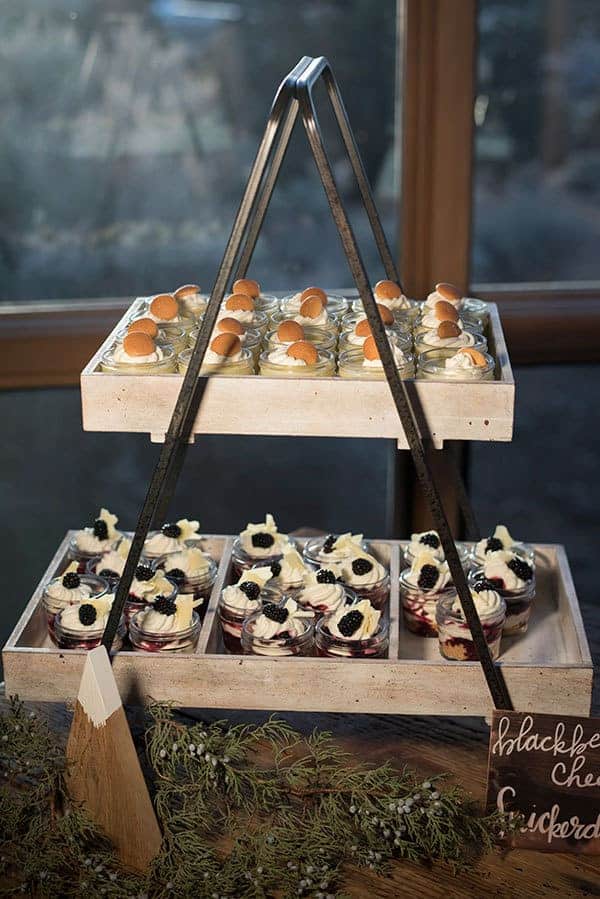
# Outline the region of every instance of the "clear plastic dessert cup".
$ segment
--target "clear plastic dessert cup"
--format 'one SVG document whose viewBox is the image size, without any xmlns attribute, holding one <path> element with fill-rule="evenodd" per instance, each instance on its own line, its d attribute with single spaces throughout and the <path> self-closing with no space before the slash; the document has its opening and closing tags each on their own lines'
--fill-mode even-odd
<svg viewBox="0 0 600 899">
<path fill-rule="evenodd" d="M 281 601 L 283 594 L 275 588 L 264 586 L 260 593 L 256 608 L 248 611 L 227 603 L 222 595 L 218 607 L 218 613 L 223 642 L 226 652 L 233 654 L 243 654 L 241 639 L 243 625 L 247 618 L 261 610 L 263 604 L 270 603 L 277 603 Z"/>
<path fill-rule="evenodd" d="M 240 359 L 234 360 L 227 357 L 221 362 L 215 365 L 203 364 L 201 370 L 200 375 L 205 377 L 212 376 L 226 376 L 231 377 L 251 375 L 255 375 L 255 364 L 253 356 L 249 349 L 243 347 Z M 187 370 L 193 349 L 187 349 L 179 354 L 178 367 L 179 374 L 184 374 Z"/>
<path fill-rule="evenodd" d="M 164 570 L 167 578 L 174 582 L 182 595 L 193 594 L 195 600 L 202 599 L 204 603 L 196 608 L 202 622 L 206 612 L 209 598 L 217 575 L 218 567 L 214 560 L 210 559 L 208 569 L 202 574 L 195 576 L 191 576 L 178 569 L 169 568 L 169 553 L 157 560 L 156 567 Z"/>
<path fill-rule="evenodd" d="M 536 592 L 536 582 L 535 577 L 521 589 L 511 591 L 500 588 L 494 580 L 485 579 L 482 568 L 476 568 L 469 573 L 469 583 L 472 587 L 482 580 L 487 580 L 504 601 L 506 605 L 506 615 L 503 632 L 505 636 L 521 635 L 526 633 Z"/>
<path fill-rule="evenodd" d="M 347 329 L 340 333 L 338 348 L 340 353 L 361 351 L 364 343 L 364 339 L 356 339 L 353 329 Z M 402 350 L 405 355 L 411 355 L 413 348 L 413 340 L 411 334 L 391 329 L 386 329 L 388 337 L 391 340 Z"/>
<path fill-rule="evenodd" d="M 448 597 L 452 602 L 457 595 L 454 585 L 450 582 L 441 591 L 424 591 L 408 582 L 407 577 L 410 569 L 406 569 L 401 572 L 399 581 L 400 587 L 400 599 L 405 627 L 411 632 L 422 637 L 433 638 L 437 637 L 436 606 L 439 599 Z"/>
<path fill-rule="evenodd" d="M 322 617 L 317 623 L 315 633 L 315 641 L 316 655 L 320 657 L 334 657 L 372 659 L 388 657 L 389 639 L 389 622 L 380 618 L 377 630 L 370 638 L 356 640 L 342 638 L 333 635 L 328 629 L 328 617 Z"/>
<path fill-rule="evenodd" d="M 256 365 L 261 349 L 262 334 L 257 330 L 248 329 L 240 337 L 243 348 L 250 350 Z M 187 336 L 188 341 L 186 347 L 182 347 L 182 350 L 186 348 L 194 349 L 199 333 L 199 329 L 197 328 L 190 332 Z"/>
<path fill-rule="evenodd" d="M 295 619 L 295 623 L 300 629 L 300 633 L 292 635 L 285 632 L 270 639 L 261 638 L 254 634 L 254 626 L 261 611 L 255 613 L 245 620 L 242 627 L 241 642 L 243 653 L 270 657 L 291 656 L 312 656 L 314 651 L 314 624 L 312 620 L 307 618 L 301 619 Z"/>
<path fill-rule="evenodd" d="M 305 336 L 304 339 L 314 344 L 320 350 L 326 350 L 334 352 L 337 346 L 337 336 L 333 334 L 306 327 L 305 326 L 304 331 Z M 269 352 L 282 346 L 289 346 L 289 343 L 284 343 L 278 339 L 276 330 L 269 330 L 265 336 L 263 342 L 263 346 L 265 351 Z"/>
<path fill-rule="evenodd" d="M 340 354 L 338 364 L 339 376 L 348 379 L 352 379 L 385 380 L 384 367 L 364 365 L 365 360 L 361 349 L 353 350 L 348 350 Z M 411 354 L 405 354 L 405 363 L 397 368 L 400 379 L 411 379 L 415 377 L 414 358 Z"/>
<path fill-rule="evenodd" d="M 169 653 L 190 653 L 194 651 L 198 641 L 201 625 L 200 618 L 195 610 L 192 614 L 192 622 L 190 626 L 180 630 L 166 632 L 151 632 L 144 629 L 140 621 L 140 612 L 138 611 L 131 619 L 129 623 L 129 638 L 134 651 Z"/>
<path fill-rule="evenodd" d="M 252 555 L 245 551 L 238 535 L 234 540 L 231 557 L 232 563 L 232 570 L 234 578 L 238 579 L 242 573 L 244 571 L 257 566 L 269 566 L 281 560 L 283 556 L 283 551 L 279 551 L 267 556 Z M 292 548 L 296 548 L 294 540 L 288 537 L 288 542 L 286 545 Z M 279 549 L 281 549 L 281 543 L 278 543 Z"/>
<path fill-rule="evenodd" d="M 54 632 L 50 634 L 53 641 L 59 648 L 67 650 L 82 650 L 89 651 L 99 646 L 104 633 L 105 625 L 99 628 L 71 629 L 62 623 L 62 612 L 56 616 L 54 624 Z M 111 652 L 115 653 L 122 649 L 127 632 L 125 622 L 121 621 L 118 627 L 112 647 Z"/>
<path fill-rule="evenodd" d="M 89 589 L 89 593 L 84 594 L 77 589 L 73 590 L 72 599 L 65 595 L 59 598 L 48 593 L 48 588 L 55 584 L 61 584 L 63 579 L 64 575 L 54 578 L 46 585 L 42 597 L 42 605 L 47 617 L 48 628 L 50 636 L 54 639 L 54 625 L 56 617 L 66 606 L 83 603 L 89 598 L 98 598 L 109 592 L 109 582 L 104 578 L 93 575 L 78 574 L 80 584 Z"/>
<path fill-rule="evenodd" d="M 163 356 L 160 360 L 151 362 L 137 363 L 119 362 L 114 360 L 113 354 L 115 347 L 103 354 L 100 361 L 100 371 L 110 374 L 128 375 L 171 374 L 177 372 L 176 357 L 176 353 L 169 344 L 160 346 Z"/>
<path fill-rule="evenodd" d="M 495 374 L 495 360 L 488 352 L 482 352 L 486 362 L 486 366 L 461 369 L 450 369 L 446 367 L 446 360 L 456 355 L 457 349 L 430 349 L 417 357 L 417 377 L 421 379 L 471 382 L 485 380 L 494 380 Z"/>
<path fill-rule="evenodd" d="M 331 536 L 337 535 L 324 535 L 308 538 L 305 543 L 303 550 L 303 555 L 306 561 L 317 567 L 327 567 L 327 563 L 336 563 L 348 558 L 352 555 L 352 548 L 348 547 L 348 552 L 342 554 L 338 551 L 327 553 L 325 550 L 325 545 Z M 355 545 L 366 553 L 370 552 L 369 544 L 363 539 L 360 544 Z"/>
<path fill-rule="evenodd" d="M 330 377 L 335 376 L 335 359 L 333 354 L 329 351 L 319 349 L 319 356 L 318 360 L 315 364 L 299 365 L 285 365 L 275 364 L 269 361 L 269 353 L 265 351 L 261 355 L 259 361 L 260 375 L 275 378 L 307 378 Z"/>
<path fill-rule="evenodd" d="M 414 335 L 414 348 L 417 356 L 433 350 L 451 349 L 455 353 L 460 349 L 466 346 L 479 351 L 486 353 L 488 348 L 486 339 L 483 335 L 467 326 L 464 330 L 465 334 L 471 334 L 474 342 L 467 344 L 460 342 L 460 338 L 448 338 L 446 344 L 442 345 L 436 345 L 428 342 L 428 337 L 433 334 L 432 330 L 417 332 Z"/>
<path fill-rule="evenodd" d="M 348 311 L 348 300 L 344 297 L 340 295 L 327 293 L 327 308 L 328 314 L 334 314 L 340 316 L 344 314 Z M 281 299 L 280 304 L 280 310 L 285 316 L 289 317 L 298 314 L 301 306 L 300 297 L 300 293 L 293 293 Z"/>
<path fill-rule="evenodd" d="M 444 597 L 437 602 L 436 617 L 440 652 L 444 658 L 454 661 L 478 661 L 478 656 L 469 627 L 462 614 L 456 612 L 453 608 L 456 599 L 452 597 Z M 479 615 L 484 635 L 492 657 L 495 661 L 499 657 L 501 640 L 506 611 L 505 603 L 501 600 L 501 608 L 492 614 L 485 616 Z"/>
<path fill-rule="evenodd" d="M 300 320 L 298 323 L 305 327 L 318 331 L 323 332 L 337 336 L 339 331 L 339 321 L 337 315 L 328 311 L 328 320 L 320 324 L 308 319 Z M 276 330 L 282 322 L 290 318 L 289 313 L 284 313 L 280 311 L 272 315 L 271 319 L 272 325 L 272 329 Z M 295 321 L 302 317 L 298 313 L 292 317 Z"/>
</svg>

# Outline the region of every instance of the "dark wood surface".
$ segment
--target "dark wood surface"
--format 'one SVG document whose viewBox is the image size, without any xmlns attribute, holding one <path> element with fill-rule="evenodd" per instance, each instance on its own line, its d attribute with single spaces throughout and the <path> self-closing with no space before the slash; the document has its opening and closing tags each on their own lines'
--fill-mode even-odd
<svg viewBox="0 0 600 899">
<path fill-rule="evenodd" d="M 526 850 L 514 850 L 510 852 L 490 854 L 474 869 L 467 874 L 453 875 L 441 866 L 428 867 L 404 862 L 395 864 L 392 878 L 386 879 L 360 871 L 352 871 L 346 889 L 351 897 L 380 897 L 386 899 L 417 896 L 435 897 L 500 897 L 506 899 L 600 896 L 600 859 L 589 856 L 539 853 Z M 409 764 L 424 775 L 452 771 L 454 781 L 461 784 L 483 803 L 485 796 L 488 741 L 488 728 L 481 719 L 467 718 L 458 719 L 422 717 L 327 715 L 284 715 L 285 719 L 306 733 L 316 727 L 331 731 L 344 746 L 363 759 L 378 763 L 391 759 L 399 765 Z M 48 717 L 53 728 L 66 736 L 72 714 L 62 706 L 36 705 L 35 710 Z M 235 721 L 264 720 L 264 713 L 197 712 L 189 713 L 209 721 L 225 717 Z M 130 721 L 136 731 L 140 726 L 140 713 L 130 711 Z M 0 709 L 5 702 L 0 697 Z"/>
</svg>

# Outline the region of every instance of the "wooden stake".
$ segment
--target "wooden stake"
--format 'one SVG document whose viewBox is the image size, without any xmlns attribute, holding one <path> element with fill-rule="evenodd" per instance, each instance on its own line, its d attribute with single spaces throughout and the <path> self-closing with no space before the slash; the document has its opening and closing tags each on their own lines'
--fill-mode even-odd
<svg viewBox="0 0 600 899">
<path fill-rule="evenodd" d="M 161 834 L 142 771 L 106 650 L 102 645 L 87 654 L 67 746 L 68 771 L 67 780 L 71 798 L 82 805 L 87 813 L 113 843 L 124 865 L 141 872 L 147 871 L 161 844 Z"/>
</svg>

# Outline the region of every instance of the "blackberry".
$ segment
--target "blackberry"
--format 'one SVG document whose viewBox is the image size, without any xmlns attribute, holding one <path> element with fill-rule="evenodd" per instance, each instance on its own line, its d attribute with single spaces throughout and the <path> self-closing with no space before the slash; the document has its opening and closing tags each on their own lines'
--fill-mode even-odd
<svg viewBox="0 0 600 899">
<path fill-rule="evenodd" d="M 143 582 L 151 580 L 154 576 L 154 571 L 150 566 L 144 565 L 138 565 L 136 569 L 135 575 L 136 579 Z"/>
<path fill-rule="evenodd" d="M 272 576 L 274 577 L 278 577 L 281 573 L 281 565 L 279 562 L 275 561 L 270 565 Z"/>
<path fill-rule="evenodd" d="M 326 569 L 321 568 L 317 571 L 316 575 L 316 579 L 318 583 L 325 584 L 335 584 L 337 581 L 336 577 L 333 571 Z"/>
<path fill-rule="evenodd" d="M 105 521 L 101 519 L 96 519 L 93 526 L 93 532 L 94 536 L 100 540 L 108 540 L 108 529 L 107 525 Z"/>
<path fill-rule="evenodd" d="M 533 579 L 533 569 L 529 564 L 519 557 L 513 557 L 507 564 L 509 569 L 521 580 L 527 582 Z"/>
<path fill-rule="evenodd" d="M 430 532 L 422 535 L 419 540 L 419 543 L 428 546 L 434 550 L 440 548 L 440 540 L 436 533 Z"/>
<path fill-rule="evenodd" d="M 167 572 L 167 576 L 178 583 L 183 583 L 186 578 L 185 572 L 178 568 L 174 568 Z"/>
<path fill-rule="evenodd" d="M 159 594 L 154 602 L 153 606 L 155 610 L 161 614 L 168 616 L 174 615 L 177 610 L 176 600 Z"/>
<path fill-rule="evenodd" d="M 119 578 L 119 574 L 113 570 L 107 569 L 102 569 L 99 573 L 100 577 L 108 578 L 112 579 Z"/>
<path fill-rule="evenodd" d="M 373 565 L 368 559 L 362 558 L 357 558 L 352 561 L 352 570 L 355 575 L 360 576 L 367 574 L 373 569 Z"/>
<path fill-rule="evenodd" d="M 267 549 L 271 547 L 275 542 L 274 538 L 271 534 L 264 532 L 259 532 L 252 535 L 251 540 L 253 547 Z"/>
<path fill-rule="evenodd" d="M 274 603 L 267 603 L 263 609 L 263 614 L 269 619 L 282 624 L 286 621 L 289 615 L 287 608 L 278 605 Z"/>
<path fill-rule="evenodd" d="M 345 637 L 351 638 L 362 624 L 364 617 L 361 612 L 356 609 L 345 614 L 340 620 L 338 624 L 338 631 Z"/>
<path fill-rule="evenodd" d="M 181 535 L 181 529 L 178 524 L 172 523 L 167 523 L 162 526 L 161 530 L 163 534 L 168 537 L 178 539 Z"/>
<path fill-rule="evenodd" d="M 322 547 L 322 551 L 327 554 L 331 553 L 333 551 L 333 547 L 336 540 L 335 535 L 329 535 L 325 540 Z"/>
<path fill-rule="evenodd" d="M 82 625 L 89 626 L 94 624 L 97 618 L 97 610 L 91 603 L 84 603 L 79 608 L 78 614 L 79 620 Z"/>
<path fill-rule="evenodd" d="M 486 544 L 485 553 L 501 551 L 505 548 L 502 543 L 497 537 L 492 537 L 487 540 Z"/>
<path fill-rule="evenodd" d="M 81 582 L 79 574 L 75 572 L 69 572 L 65 574 L 62 580 L 62 585 L 68 589 L 73 589 L 79 587 Z"/>
<path fill-rule="evenodd" d="M 258 584 L 252 581 L 245 581 L 239 585 L 239 589 L 252 601 L 256 601 L 260 595 L 260 588 Z"/>
<path fill-rule="evenodd" d="M 439 577 L 438 569 L 433 565 L 429 564 L 425 564 L 421 569 L 418 580 L 418 587 L 423 590 L 430 590 L 434 589 Z"/>
<path fill-rule="evenodd" d="M 493 581 L 484 577 L 480 577 L 474 584 L 472 588 L 474 592 L 479 593 L 488 590 L 495 590 L 497 586 Z"/>
</svg>

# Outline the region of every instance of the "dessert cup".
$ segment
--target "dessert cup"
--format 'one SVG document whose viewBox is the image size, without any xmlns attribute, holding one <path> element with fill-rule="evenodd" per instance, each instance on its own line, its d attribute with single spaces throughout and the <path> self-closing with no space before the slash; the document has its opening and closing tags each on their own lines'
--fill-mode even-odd
<svg viewBox="0 0 600 899">
<path fill-rule="evenodd" d="M 84 627 L 69 627 L 62 619 L 64 610 L 57 614 L 54 624 L 54 632 L 50 634 L 53 641 L 60 649 L 81 650 L 89 651 L 99 646 L 102 640 L 107 620 L 103 620 L 100 626 Z M 112 646 L 111 653 L 119 652 L 122 648 L 127 631 L 125 623 L 121 620 Z"/>
<path fill-rule="evenodd" d="M 312 617 L 296 619 L 294 624 L 295 632 L 293 633 L 284 630 L 273 637 L 269 638 L 262 637 L 256 633 L 257 623 L 264 612 L 259 611 L 245 620 L 242 627 L 241 640 L 243 654 L 248 654 L 272 657 L 289 656 L 308 656 L 313 655 L 314 645 L 314 625 Z"/>
<path fill-rule="evenodd" d="M 261 354 L 259 360 L 259 373 L 263 376 L 275 378 L 307 378 L 330 377 L 335 376 L 335 358 L 331 352 L 318 348 L 318 361 L 313 364 L 293 364 L 298 361 L 290 358 L 290 364 L 280 364 L 270 361 L 269 357 L 273 352 L 266 351 Z"/>
<path fill-rule="evenodd" d="M 371 575 L 358 576 L 353 573 L 351 565 L 346 562 L 342 562 L 342 571 L 341 578 L 343 583 L 352 590 L 354 591 L 359 601 L 363 599 L 369 600 L 372 606 L 377 610 L 382 610 L 386 605 L 388 601 L 390 593 L 390 575 L 379 562 L 374 570 L 379 574 L 382 570 L 386 573 L 369 583 L 365 580 Z M 352 563 L 358 560 L 354 559 Z"/>
<path fill-rule="evenodd" d="M 163 325 L 157 326 L 159 330 L 156 340 L 156 345 L 164 351 L 165 346 L 170 346 L 174 351 L 176 355 L 188 346 L 188 334 L 181 325 Z M 128 334 L 127 328 L 118 332 L 116 336 L 120 344 L 123 340 Z"/>
<path fill-rule="evenodd" d="M 243 348 L 239 359 L 224 357 L 222 361 L 215 365 L 203 364 L 199 375 L 205 377 L 212 376 L 227 376 L 231 377 L 251 375 L 255 375 L 255 364 L 253 355 L 249 349 Z M 179 354 L 178 367 L 179 374 L 184 374 L 187 370 L 193 349 L 186 349 Z"/>
<path fill-rule="evenodd" d="M 208 559 L 208 567 L 203 573 L 192 574 L 173 566 L 180 553 L 172 553 L 157 560 L 156 567 L 164 570 L 166 577 L 177 586 L 179 593 L 193 595 L 195 600 L 201 599 L 205 601 L 196 609 L 202 622 L 206 613 L 209 598 L 217 575 L 218 567 L 213 559 Z"/>
<path fill-rule="evenodd" d="M 410 330 L 418 317 L 420 309 L 419 303 L 408 298 L 404 297 L 402 301 L 402 305 L 398 305 L 397 302 L 379 298 L 376 297 L 376 302 L 386 305 L 392 313 L 397 324 L 406 330 Z M 352 302 L 352 311 L 357 315 L 365 315 L 365 311 L 362 300 L 359 297 Z"/>
<path fill-rule="evenodd" d="M 343 330 L 340 334 L 338 346 L 340 355 L 345 352 L 360 351 L 365 341 L 366 337 L 358 337 L 355 333 L 353 328 Z M 413 344 L 412 335 L 408 333 L 388 328 L 386 330 L 388 339 L 401 349 L 404 354 L 408 355 L 412 355 Z"/>
<path fill-rule="evenodd" d="M 317 622 L 315 633 L 315 642 L 316 654 L 320 657 L 334 657 L 371 659 L 388 657 L 389 639 L 389 623 L 380 618 L 376 632 L 368 638 L 354 640 L 332 634 L 328 626 L 330 615 L 322 618 Z"/>
<path fill-rule="evenodd" d="M 128 625 L 135 614 L 153 603 L 158 596 L 163 596 L 169 599 L 175 599 L 179 592 L 177 585 L 166 577 L 164 580 L 169 583 L 169 591 L 162 585 L 162 592 L 157 592 L 149 586 L 148 592 L 130 592 L 124 608 L 124 616 L 125 620 Z"/>
<path fill-rule="evenodd" d="M 132 646 L 135 651 L 170 653 L 190 653 L 195 650 L 198 640 L 201 624 L 199 616 L 195 610 L 192 614 L 192 622 L 190 626 L 177 630 L 158 632 L 154 632 L 144 629 L 142 621 L 143 610 L 136 612 L 129 622 L 129 636 Z"/>
<path fill-rule="evenodd" d="M 354 591 L 338 581 L 334 582 L 320 582 L 315 583 L 308 582 L 300 589 L 293 594 L 294 598 L 302 608 L 313 613 L 316 621 L 323 617 L 327 617 L 343 607 L 354 605 L 359 599 Z"/>
<path fill-rule="evenodd" d="M 320 350 L 327 350 L 335 353 L 337 345 L 337 335 L 308 327 L 304 327 L 304 339 L 314 344 Z M 263 342 L 263 347 L 266 353 L 278 348 L 290 346 L 295 341 L 285 342 L 281 341 L 277 335 L 277 330 L 269 330 L 265 336 Z"/>
<path fill-rule="evenodd" d="M 485 353 L 487 350 L 487 341 L 485 337 L 476 331 L 466 327 L 462 333 L 457 337 L 449 338 L 439 338 L 435 331 L 427 330 L 414 333 L 414 342 L 415 352 L 417 356 L 434 349 L 451 349 L 455 352 L 459 349 L 467 346 Z"/>
<path fill-rule="evenodd" d="M 281 592 L 271 586 L 266 586 L 261 589 L 258 599 L 253 603 L 249 601 L 246 608 L 241 608 L 226 600 L 222 593 L 218 608 L 218 613 L 223 642 L 226 652 L 233 654 L 242 654 L 241 638 L 243 625 L 247 618 L 258 612 L 264 603 L 278 603 L 282 598 Z"/>
<path fill-rule="evenodd" d="M 431 534 L 437 538 L 438 542 L 437 546 L 433 546 L 429 543 L 418 544 L 418 541 L 412 541 L 407 544 L 404 549 L 404 561 L 406 565 L 411 566 L 415 557 L 415 550 L 430 550 L 437 559 L 441 561 L 445 561 L 445 555 L 443 549 L 435 532 L 423 532 L 423 535 L 413 535 L 416 537 Z M 468 570 L 470 563 L 470 556 L 471 544 L 455 540 L 455 544 L 458 555 L 464 569 Z"/>
<path fill-rule="evenodd" d="M 243 326 L 245 330 L 256 330 L 263 336 L 270 327 L 270 317 L 265 312 L 255 309 L 251 311 L 247 310 L 229 310 L 222 306 L 218 316 L 218 321 L 224 318 L 234 318 Z"/>
<path fill-rule="evenodd" d="M 298 314 L 303 301 L 301 299 L 301 292 L 288 295 L 280 300 L 280 311 L 287 317 L 293 316 Z M 340 295 L 332 294 L 327 293 L 327 309 L 328 313 L 340 316 L 344 314 L 348 311 L 348 300 L 344 297 Z"/>
<path fill-rule="evenodd" d="M 124 569 L 126 559 L 122 559 L 122 568 L 119 564 L 120 571 L 106 566 L 106 560 L 109 556 L 105 554 L 92 557 L 87 561 L 86 568 L 86 573 L 104 578 L 112 588 L 118 584 Z M 153 567 L 153 562 L 149 559 L 141 557 L 139 561 L 138 565 L 148 567 Z"/>
<path fill-rule="evenodd" d="M 463 616 L 462 611 L 457 608 L 457 597 L 448 596 L 440 599 L 437 604 L 436 615 L 440 652 L 444 658 L 454 661 L 478 661 L 478 656 L 469 627 Z M 499 597 L 499 603 L 492 613 L 485 614 L 478 610 L 483 632 L 493 660 L 497 660 L 500 653 L 500 644 L 506 612 L 506 606 L 503 599 Z"/>
<path fill-rule="evenodd" d="M 202 550 L 202 536 L 198 533 L 199 525 L 198 520 L 189 520 L 184 518 L 174 522 L 165 523 L 159 531 L 149 531 L 144 544 L 144 556 L 149 559 L 156 560 L 168 554 L 178 552 L 187 548 L 197 548 Z"/>
<path fill-rule="evenodd" d="M 456 353 L 456 349 L 430 349 L 417 356 L 417 379 L 442 380 L 469 382 L 485 380 L 495 380 L 495 360 L 488 352 L 482 352 L 486 363 L 483 367 L 475 366 L 468 368 L 446 368 L 446 360 L 453 358 Z"/>
<path fill-rule="evenodd" d="M 473 566 L 478 567 L 483 565 L 491 552 L 502 550 L 507 550 L 521 557 L 535 570 L 535 549 L 530 545 L 519 541 L 515 541 L 509 533 L 505 526 L 500 525 L 496 527 L 493 536 L 485 537 L 476 543 L 472 544 L 470 555 Z"/>
<path fill-rule="evenodd" d="M 162 353 L 162 358 L 155 361 L 137 363 L 116 361 L 113 356 L 116 346 L 102 355 L 100 362 L 100 370 L 108 374 L 129 375 L 171 374 L 177 372 L 176 355 L 172 347 L 168 345 L 157 347 Z"/>
<path fill-rule="evenodd" d="M 339 330 L 339 324 L 338 317 L 334 314 L 326 310 L 326 317 L 321 321 L 302 316 L 299 312 L 291 316 L 291 319 L 297 322 L 304 327 L 324 333 L 330 334 L 337 337 Z M 290 315 L 280 311 L 273 314 L 271 318 L 272 328 L 276 330 L 279 325 L 284 321 L 290 319 Z"/>
<path fill-rule="evenodd" d="M 172 318 L 161 318 L 156 316 L 150 309 L 153 297 L 148 299 L 150 300 L 145 301 L 134 318 L 145 317 L 151 318 L 158 325 L 159 331 L 164 328 L 176 326 L 182 328 L 187 332 L 195 326 L 195 317 L 183 314 L 186 310 L 180 306 L 179 314 Z"/>
<path fill-rule="evenodd" d="M 101 509 L 98 518 L 96 518 L 92 527 L 85 527 L 75 533 L 69 542 L 68 559 L 79 562 L 79 573 L 84 573 L 88 559 L 109 550 L 115 549 L 123 537 L 122 533 L 116 529 L 118 518 L 105 509 Z"/>
<path fill-rule="evenodd" d="M 370 379 L 385 380 L 385 374 L 382 365 L 375 366 L 365 365 L 365 360 L 361 350 L 352 349 L 354 350 L 348 350 L 340 354 L 338 364 L 339 376 L 348 379 Z M 415 374 L 414 359 L 411 354 L 406 354 L 404 363 L 397 367 L 398 374 L 401 379 L 413 379 Z"/>
<path fill-rule="evenodd" d="M 79 583 L 71 588 L 64 586 L 63 582 L 66 574 L 52 579 L 46 586 L 42 596 L 42 604 L 46 614 L 49 633 L 53 639 L 54 627 L 56 616 L 67 606 L 80 604 L 91 598 L 99 598 L 107 594 L 109 590 L 109 582 L 104 578 L 93 575 L 81 574 L 75 575 Z"/>
<path fill-rule="evenodd" d="M 456 599 L 456 591 L 452 583 L 446 584 L 440 591 L 425 591 L 406 580 L 410 569 L 406 569 L 401 572 L 399 581 L 400 585 L 400 598 L 404 624 L 409 631 L 422 637 L 437 637 L 436 608 L 438 600 L 442 598 Z"/>
<path fill-rule="evenodd" d="M 248 329 L 242 335 L 238 335 L 243 347 L 251 352 L 255 365 L 256 365 L 261 349 L 262 334 L 258 331 Z M 187 348 L 191 350 L 194 348 L 199 334 L 199 330 L 197 327 L 188 334 Z M 188 363 L 189 365 L 189 356 Z"/>
<path fill-rule="evenodd" d="M 352 534 L 348 532 L 341 535 L 332 534 L 308 538 L 304 545 L 303 555 L 308 562 L 317 567 L 325 567 L 332 563 L 338 563 L 346 559 L 351 558 L 360 553 L 368 553 L 370 549 L 369 544 L 362 538 L 362 534 Z"/>
<path fill-rule="evenodd" d="M 469 584 L 474 589 L 483 582 L 489 583 L 491 588 L 495 590 L 505 602 L 506 608 L 506 615 L 503 630 L 505 636 L 523 635 L 527 630 L 533 602 L 535 598 L 536 589 L 535 576 L 527 585 L 520 589 L 507 590 L 501 587 L 492 579 L 486 579 L 482 568 L 476 568 L 469 574 Z"/>
</svg>

